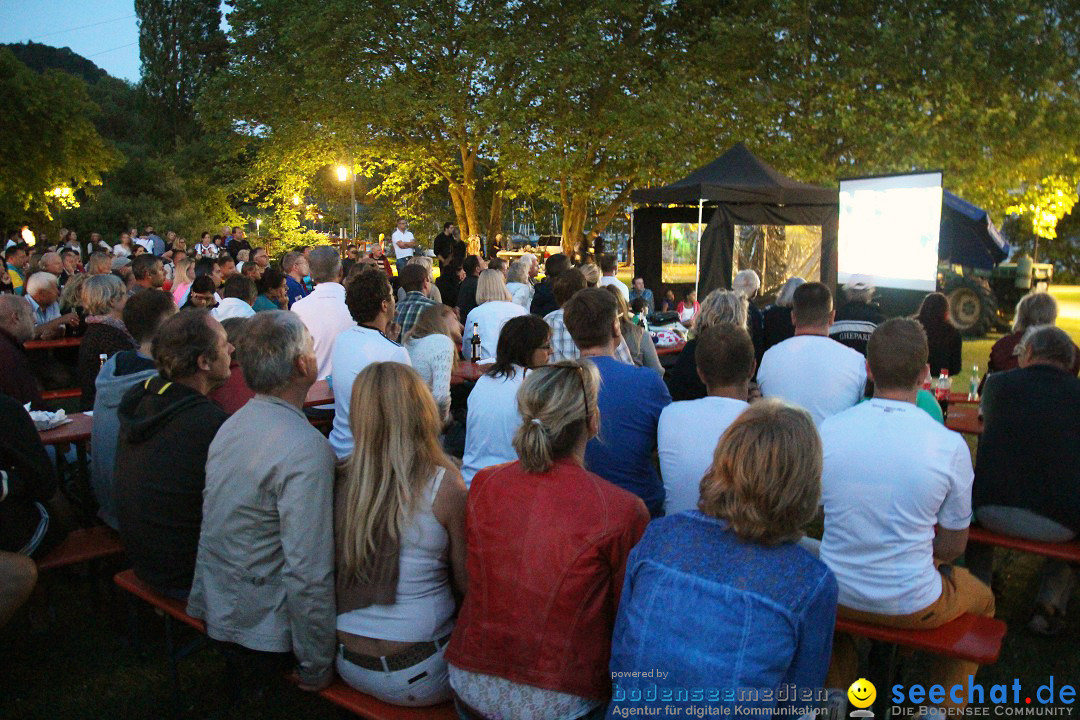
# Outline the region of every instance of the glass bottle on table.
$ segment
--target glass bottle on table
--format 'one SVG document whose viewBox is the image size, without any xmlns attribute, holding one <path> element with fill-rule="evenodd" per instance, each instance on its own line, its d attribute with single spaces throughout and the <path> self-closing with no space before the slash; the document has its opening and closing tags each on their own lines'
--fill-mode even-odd
<svg viewBox="0 0 1080 720">
<path fill-rule="evenodd" d="M 470 341 L 471 345 L 471 354 L 470 359 L 473 364 L 479 362 L 481 353 L 481 341 L 478 328 L 478 323 L 473 324 L 472 336 Z"/>
<path fill-rule="evenodd" d="M 968 401 L 974 402 L 978 400 L 979 372 L 979 368 L 977 364 L 973 366 L 969 383 Z"/>
<path fill-rule="evenodd" d="M 949 377 L 949 373 L 947 368 L 942 368 L 937 381 L 935 396 L 942 410 L 943 416 L 947 418 L 948 412 L 949 397 L 951 389 L 951 383 Z"/>
</svg>

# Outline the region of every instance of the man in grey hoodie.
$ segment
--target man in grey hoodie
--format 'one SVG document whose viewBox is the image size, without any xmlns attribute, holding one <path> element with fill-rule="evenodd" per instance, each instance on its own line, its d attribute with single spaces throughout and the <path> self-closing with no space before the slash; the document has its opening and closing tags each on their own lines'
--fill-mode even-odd
<svg viewBox="0 0 1080 720">
<path fill-rule="evenodd" d="M 151 345 L 160 325 L 178 311 L 170 293 L 157 290 L 147 290 L 131 298 L 123 309 L 123 322 L 139 345 L 138 349 L 119 352 L 108 359 L 99 372 L 95 382 L 94 419 L 91 441 L 91 486 L 99 506 L 98 516 L 113 529 L 119 529 L 113 493 L 114 470 L 119 430 L 118 411 L 122 397 L 132 387 L 157 374 L 151 354 Z"/>
</svg>

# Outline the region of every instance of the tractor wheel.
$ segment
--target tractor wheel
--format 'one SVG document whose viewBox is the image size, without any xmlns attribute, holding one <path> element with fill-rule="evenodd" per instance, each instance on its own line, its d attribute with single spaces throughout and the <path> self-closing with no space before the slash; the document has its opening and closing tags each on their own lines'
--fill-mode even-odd
<svg viewBox="0 0 1080 720">
<path fill-rule="evenodd" d="M 967 337 L 981 337 L 994 328 L 997 317 L 997 302 L 988 285 L 978 279 L 969 277 L 957 277 L 949 282 L 944 291 L 948 298 L 950 316 L 954 325 Z"/>
</svg>

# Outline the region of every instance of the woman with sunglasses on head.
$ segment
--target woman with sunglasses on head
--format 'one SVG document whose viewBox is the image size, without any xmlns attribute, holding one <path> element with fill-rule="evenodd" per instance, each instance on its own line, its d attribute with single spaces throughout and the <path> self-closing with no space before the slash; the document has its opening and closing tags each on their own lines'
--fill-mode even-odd
<svg viewBox="0 0 1080 720">
<path fill-rule="evenodd" d="M 551 327 L 539 316 L 525 315 L 510 319 L 502 328 L 496 350 L 496 362 L 478 381 L 469 395 L 462 472 L 467 486 L 478 471 L 489 466 L 516 460 L 517 456 L 512 445 L 513 437 L 521 422 L 516 396 L 528 369 L 548 364 L 551 356 Z"/>
<path fill-rule="evenodd" d="M 597 405 L 599 374 L 592 362 L 569 361 L 530 370 L 516 397 L 522 420 L 512 442 L 520 460 L 481 470 L 474 479 L 467 498 L 467 570 L 471 581 L 446 654 L 455 701 L 463 718 L 495 717 L 564 720 L 602 718 L 611 690 L 608 663 L 612 630 L 628 554 L 642 534 L 650 518 L 642 500 L 583 468 L 585 445 L 598 432 L 600 420 Z"/>
</svg>

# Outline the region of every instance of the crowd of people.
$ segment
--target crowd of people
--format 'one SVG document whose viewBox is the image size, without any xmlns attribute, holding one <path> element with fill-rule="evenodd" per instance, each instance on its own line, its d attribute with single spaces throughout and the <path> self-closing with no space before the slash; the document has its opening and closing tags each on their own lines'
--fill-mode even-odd
<svg viewBox="0 0 1080 720">
<path fill-rule="evenodd" d="M 378 244 L 368 252 L 321 247 L 288 252 L 276 263 L 234 229 L 226 245 L 205 233 L 189 254 L 177 238 L 124 234 L 108 256 L 104 247 L 73 263 L 67 236 L 28 273 L 26 249 L 14 244 L 5 252 L 14 294 L 0 295 L 0 421 L 5 427 L 0 508 L 0 624 L 33 585 L 33 563 L 60 539 L 56 471 L 22 405 L 42 400 L 21 343 L 82 328 L 77 375 L 84 407 L 92 409 L 91 484 L 100 520 L 118 530 L 137 577 L 163 595 L 183 600 L 229 657 L 270 669 L 295 665 L 303 689 L 323 689 L 334 676 L 389 703 L 418 707 L 453 700 L 462 718 L 599 718 L 653 686 L 682 703 L 687 688 L 845 688 L 859 675 L 852 639 L 833 633 L 837 615 L 903 628 L 934 628 L 966 613 L 993 615 L 992 555 L 969 552 L 968 569 L 960 566 L 972 517 L 995 531 L 1050 541 L 1070 541 L 1080 529 L 1080 493 L 1074 468 L 1080 394 L 1077 348 L 1055 322 L 1054 298 L 1037 292 L 1021 300 L 1015 333 L 996 344 L 984 390 L 985 433 L 974 467 L 966 444 L 919 397 L 936 363 L 952 370 L 960 343 L 937 293 L 927 296 L 917 317 L 885 319 L 872 303 L 873 287 L 855 278 L 838 308 L 824 283 L 789 280 L 771 306 L 757 307 L 760 279 L 749 270 L 699 301 L 691 294 L 671 308 L 694 334 L 666 373 L 648 334 L 633 318 L 658 309 L 640 277 L 622 284 L 611 256 L 577 264 L 559 253 L 541 263 L 528 253 L 513 262 L 471 254 L 447 224 L 427 257 L 402 219 L 392 237 L 396 268 Z M 1074 578 L 1067 564 L 1046 564 L 1031 629 L 1058 632 Z M 472 358 L 484 369 L 461 408 L 454 408 L 453 371 Z M 944 661 L 933 678 L 947 687 L 977 670 L 970 662 Z M 304 408 L 309 388 L 323 378 L 331 384 L 333 407 Z M 820 543 L 802 535 L 814 518 L 824 518 Z M 333 416 L 328 438 L 311 423 Z M 451 442 L 455 422 L 465 428 L 460 448 Z M 666 679 L 639 673 L 663 667 Z M 1039 448 L 1017 440 L 1038 435 Z"/>
</svg>

